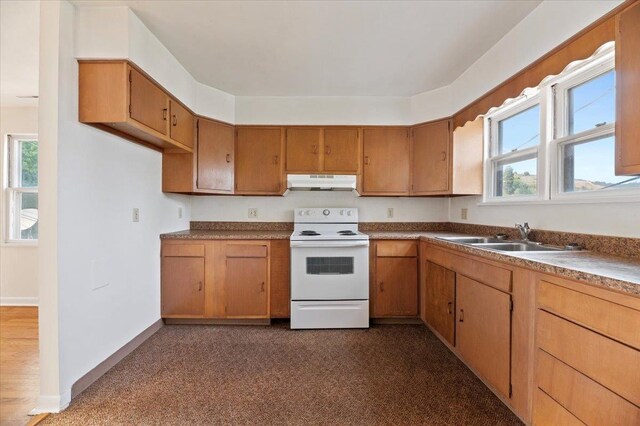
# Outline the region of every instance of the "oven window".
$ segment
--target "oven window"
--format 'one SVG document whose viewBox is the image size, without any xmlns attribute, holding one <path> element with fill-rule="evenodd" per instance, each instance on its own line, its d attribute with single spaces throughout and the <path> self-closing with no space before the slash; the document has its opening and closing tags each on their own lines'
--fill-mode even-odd
<svg viewBox="0 0 640 426">
<path fill-rule="evenodd" d="M 306 273 L 309 275 L 345 275 L 354 273 L 354 257 L 306 257 Z"/>
</svg>

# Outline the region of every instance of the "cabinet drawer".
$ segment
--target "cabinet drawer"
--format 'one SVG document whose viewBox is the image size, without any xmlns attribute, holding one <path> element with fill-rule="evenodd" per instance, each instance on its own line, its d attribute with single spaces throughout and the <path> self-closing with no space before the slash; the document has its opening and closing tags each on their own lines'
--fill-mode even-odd
<svg viewBox="0 0 640 426">
<path fill-rule="evenodd" d="M 417 241 L 382 241 L 377 242 L 376 257 L 416 257 L 418 252 L 418 248 Z"/>
<path fill-rule="evenodd" d="M 570 320 L 584 325 L 598 332 L 640 349 L 640 311 L 589 295 L 544 281 L 539 282 L 538 302 L 540 308 L 557 314 Z"/>
<path fill-rule="evenodd" d="M 236 244 L 227 244 L 225 252 L 227 257 L 257 258 L 267 257 L 267 245 Z"/>
<path fill-rule="evenodd" d="M 638 392 L 638 383 L 640 383 L 640 351 L 622 344 L 544 311 L 538 309 L 537 316 L 537 327 L 536 331 L 537 345 L 543 350 L 636 405 L 640 405 L 640 392 Z"/>
<path fill-rule="evenodd" d="M 535 388 L 535 397 L 533 416 L 533 425 L 547 426 L 551 425 L 556 426 L 584 426 L 584 423 L 571 414 L 571 413 L 538 388 Z"/>
<path fill-rule="evenodd" d="M 543 351 L 539 349 L 537 354 L 536 383 L 538 387 L 582 421 L 587 424 L 601 425 L 605 424 L 628 425 L 635 425 L 640 424 L 640 409 L 596 382 Z M 592 403 L 597 400 L 597 404 Z"/>
<path fill-rule="evenodd" d="M 205 250 L 203 244 L 164 244 L 162 248 L 162 257 L 204 257 Z"/>
<path fill-rule="evenodd" d="M 453 270 L 475 280 L 496 288 L 505 292 L 511 292 L 512 271 L 498 267 L 482 262 L 459 256 L 440 250 L 429 248 L 427 254 L 426 258 L 434 263 L 444 266 L 445 268 Z"/>
</svg>

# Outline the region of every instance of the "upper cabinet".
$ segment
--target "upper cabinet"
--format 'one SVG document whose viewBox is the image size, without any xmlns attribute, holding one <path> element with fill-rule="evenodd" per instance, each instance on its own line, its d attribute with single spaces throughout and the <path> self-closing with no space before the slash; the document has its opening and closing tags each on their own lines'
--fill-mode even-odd
<svg viewBox="0 0 640 426">
<path fill-rule="evenodd" d="M 357 174 L 360 170 L 360 140 L 358 128 L 342 127 L 315 128 L 309 127 L 292 127 L 285 130 L 286 138 L 286 172 L 291 173 L 316 173 L 339 174 Z"/>
<path fill-rule="evenodd" d="M 640 3 L 636 2 L 617 16 L 616 27 L 615 59 L 616 75 L 616 174 L 625 175 L 640 174 L 640 121 L 638 115 L 640 107 Z"/>
<path fill-rule="evenodd" d="M 411 191 L 412 195 L 447 194 L 450 188 L 450 175 L 451 123 L 449 119 L 413 127 L 411 131 L 411 150 L 412 160 Z"/>
<path fill-rule="evenodd" d="M 409 195 L 410 175 L 410 154 L 409 129 L 405 127 L 373 127 L 363 129 L 363 170 L 361 195 Z"/>
<path fill-rule="evenodd" d="M 199 118 L 196 127 L 196 145 L 193 153 L 167 151 L 163 153 L 162 180 L 162 186 L 163 192 L 187 193 L 233 194 L 234 184 L 234 126 L 225 123 Z"/>
<path fill-rule="evenodd" d="M 79 61 L 79 121 L 102 129 L 134 141 L 161 149 L 178 149 L 191 153 L 193 146 L 194 117 L 192 113 L 147 76 L 127 62 L 128 61 Z"/>
<path fill-rule="evenodd" d="M 284 191 L 284 170 L 282 158 L 284 153 L 283 134 L 283 129 L 276 127 L 237 127 L 236 132 L 235 190 L 235 194 L 272 195 L 281 195 Z"/>
</svg>

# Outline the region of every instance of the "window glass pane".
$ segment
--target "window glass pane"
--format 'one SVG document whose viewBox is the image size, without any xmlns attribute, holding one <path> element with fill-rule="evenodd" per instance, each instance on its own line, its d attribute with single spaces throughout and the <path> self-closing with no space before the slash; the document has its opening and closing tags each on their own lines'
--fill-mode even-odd
<svg viewBox="0 0 640 426">
<path fill-rule="evenodd" d="M 614 171 L 615 163 L 615 142 L 614 135 L 602 138 L 575 144 L 566 145 L 561 147 L 561 155 L 563 171 L 563 191 L 568 192 L 599 191 L 620 188 L 640 188 L 640 176 L 616 176 Z"/>
<path fill-rule="evenodd" d="M 34 193 L 20 192 L 16 191 L 11 193 L 11 225 L 10 238 L 13 240 L 34 240 L 38 239 L 38 194 Z"/>
<path fill-rule="evenodd" d="M 498 150 L 497 155 L 533 147 L 539 145 L 540 113 L 539 104 L 532 107 L 499 122 Z"/>
<path fill-rule="evenodd" d="M 20 159 L 19 168 L 20 166 L 19 175 L 20 182 L 18 185 L 22 187 L 38 187 L 38 148 L 37 141 L 33 140 L 18 140 L 18 147 Z"/>
<path fill-rule="evenodd" d="M 568 90 L 569 112 L 569 134 L 575 134 L 608 123 L 613 123 L 615 120 L 615 72 L 612 70 Z"/>
<path fill-rule="evenodd" d="M 496 164 L 495 189 L 495 197 L 505 197 L 529 195 L 537 195 L 537 158 L 523 160 L 514 162 L 500 162 Z"/>
</svg>

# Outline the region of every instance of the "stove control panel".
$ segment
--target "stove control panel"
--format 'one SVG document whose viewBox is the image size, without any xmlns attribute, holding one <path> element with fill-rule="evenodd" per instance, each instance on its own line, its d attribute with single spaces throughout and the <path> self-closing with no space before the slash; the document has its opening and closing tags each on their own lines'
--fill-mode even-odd
<svg viewBox="0 0 640 426">
<path fill-rule="evenodd" d="M 358 223 L 358 208 L 300 208 L 294 210 L 294 222 L 303 223 Z"/>
</svg>

